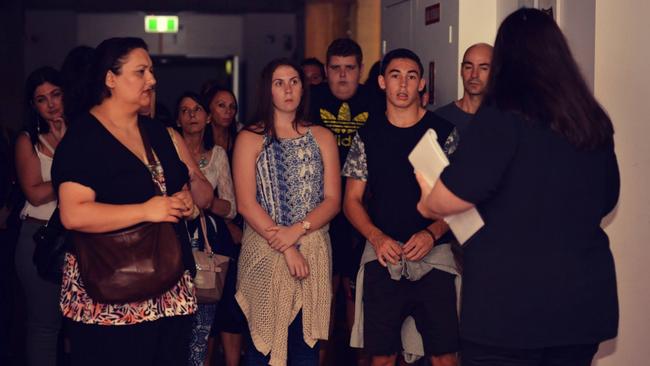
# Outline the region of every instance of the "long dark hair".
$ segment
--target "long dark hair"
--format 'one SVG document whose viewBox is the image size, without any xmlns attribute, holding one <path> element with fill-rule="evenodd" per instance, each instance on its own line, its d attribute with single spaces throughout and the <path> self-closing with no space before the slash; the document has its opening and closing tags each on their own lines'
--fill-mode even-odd
<svg viewBox="0 0 650 366">
<path fill-rule="evenodd" d="M 203 108 L 206 113 L 206 115 L 209 114 L 209 110 L 205 104 L 203 100 L 197 93 L 189 91 L 184 91 L 181 95 L 177 100 L 175 107 L 175 117 L 178 122 L 180 115 L 180 106 L 183 99 L 187 98 L 191 99 Z M 206 125 L 204 129 L 203 138 L 203 146 L 205 150 L 210 151 L 214 146 L 214 142 L 212 130 L 211 126 Z M 177 129 L 182 136 L 183 134 L 182 125 L 177 128 Z"/>
<path fill-rule="evenodd" d="M 25 107 L 25 129 L 29 134 L 33 146 L 39 142 L 38 134 L 45 134 L 49 132 L 49 124 L 41 117 L 34 104 L 34 93 L 37 88 L 46 82 L 63 89 L 64 83 L 63 78 L 60 72 L 49 66 L 45 66 L 37 69 L 30 73 L 26 80 L 25 85 L 24 103 Z"/>
<path fill-rule="evenodd" d="M 292 123 L 294 130 L 298 131 L 298 125 L 310 125 L 306 118 L 308 107 L 308 94 L 309 88 L 306 87 L 304 73 L 298 65 L 292 61 L 286 58 L 281 58 L 270 61 L 262 71 L 260 82 L 258 86 L 258 106 L 255 119 L 246 129 L 259 132 L 276 138 L 275 119 L 272 91 L 273 74 L 278 67 L 282 66 L 288 66 L 294 69 L 298 74 L 301 81 L 303 93 Z M 258 131 L 260 127 L 263 131 Z"/>
<path fill-rule="evenodd" d="M 121 69 L 126 60 L 126 56 L 134 49 L 141 48 L 148 51 L 147 45 L 142 39 L 133 37 L 127 37 L 123 38 L 113 38 L 107 39 L 100 43 L 95 50 L 94 61 L 89 74 L 90 93 L 89 100 L 89 108 L 100 104 L 104 99 L 111 96 L 111 92 L 105 84 L 106 74 L 110 71 L 117 75 L 121 74 Z"/>
<path fill-rule="evenodd" d="M 495 43 L 490 76 L 485 97 L 485 103 L 494 104 L 499 108 L 520 114 L 529 120 L 548 125 L 551 129 L 562 136 L 571 144 L 580 150 L 592 150 L 607 144 L 613 144 L 613 127 L 609 118 L 589 89 L 571 53 L 567 41 L 552 17 L 536 9 L 522 8 L 509 15 L 499 27 Z"/>
<path fill-rule="evenodd" d="M 210 106 L 213 100 L 218 93 L 222 92 L 229 93 L 232 97 L 235 103 L 236 108 L 235 113 L 232 121 L 228 128 L 228 132 L 229 136 L 228 138 L 227 153 L 230 153 L 234 145 L 235 138 L 237 134 L 238 130 L 237 113 L 239 109 L 239 105 L 235 95 L 234 94 L 231 89 L 226 88 L 219 85 L 214 85 L 207 90 L 203 96 L 203 105 L 208 107 L 207 111 L 211 114 Z M 210 136 L 214 142 L 212 128 L 210 126 Z"/>
</svg>

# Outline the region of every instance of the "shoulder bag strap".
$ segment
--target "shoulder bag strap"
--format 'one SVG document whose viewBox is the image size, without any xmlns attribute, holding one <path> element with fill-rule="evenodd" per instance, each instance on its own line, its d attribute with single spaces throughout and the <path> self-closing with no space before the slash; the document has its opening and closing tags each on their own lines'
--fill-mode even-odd
<svg viewBox="0 0 650 366">
<path fill-rule="evenodd" d="M 208 239 L 207 230 L 206 219 L 203 210 L 199 210 L 200 212 L 200 220 L 201 228 L 203 233 L 204 245 L 204 251 L 209 254 L 212 254 L 213 252 Z"/>
<path fill-rule="evenodd" d="M 176 138 L 174 133 L 174 129 L 171 127 L 166 127 L 167 131 L 170 136 L 171 139 L 177 154 L 179 159 L 184 162 L 179 151 L 177 144 Z"/>
<path fill-rule="evenodd" d="M 149 138 L 147 134 L 142 125 L 142 122 L 138 118 L 138 126 L 140 134 L 142 139 L 147 161 L 150 166 L 156 164 L 156 159 L 149 141 Z M 154 184 L 157 195 L 164 195 L 158 184 Z"/>
</svg>

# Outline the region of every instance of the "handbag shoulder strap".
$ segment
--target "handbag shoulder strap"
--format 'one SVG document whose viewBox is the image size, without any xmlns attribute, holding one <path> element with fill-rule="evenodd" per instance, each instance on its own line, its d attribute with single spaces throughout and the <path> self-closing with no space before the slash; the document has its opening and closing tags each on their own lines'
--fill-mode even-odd
<svg viewBox="0 0 650 366">
<path fill-rule="evenodd" d="M 206 219 L 203 210 L 199 210 L 200 212 L 200 223 L 203 235 L 204 243 L 204 251 L 209 254 L 212 254 L 213 252 L 208 239 L 207 232 L 207 228 Z"/>
<path fill-rule="evenodd" d="M 147 161 L 149 166 L 155 166 L 157 161 L 154 155 L 152 148 L 150 144 L 149 137 L 143 127 L 143 125 L 140 119 L 138 119 L 138 128 L 142 139 Z M 154 184 L 157 195 L 165 195 L 161 188 L 158 184 Z M 158 174 L 164 174 L 161 170 Z M 162 180 L 164 182 L 164 176 Z"/>
<path fill-rule="evenodd" d="M 177 154 L 180 160 L 184 162 L 179 151 L 174 130 L 172 127 L 166 127 L 167 131 L 170 136 L 171 139 Z"/>
</svg>

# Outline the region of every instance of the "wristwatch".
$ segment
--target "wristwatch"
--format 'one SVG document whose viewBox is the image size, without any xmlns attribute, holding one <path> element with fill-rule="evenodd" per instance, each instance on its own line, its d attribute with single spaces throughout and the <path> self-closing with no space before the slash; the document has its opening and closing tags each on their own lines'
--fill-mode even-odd
<svg viewBox="0 0 650 366">
<path fill-rule="evenodd" d="M 301 227 L 303 230 L 303 234 L 307 232 L 311 227 L 311 223 L 309 221 L 303 220 L 299 223 L 301 223 Z"/>
</svg>

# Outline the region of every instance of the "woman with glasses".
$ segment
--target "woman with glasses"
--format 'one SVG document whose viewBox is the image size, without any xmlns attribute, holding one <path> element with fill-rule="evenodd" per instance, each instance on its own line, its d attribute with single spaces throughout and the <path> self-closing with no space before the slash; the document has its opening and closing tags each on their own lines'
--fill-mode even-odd
<svg viewBox="0 0 650 366">
<path fill-rule="evenodd" d="M 211 134 L 209 115 L 199 96 L 191 92 L 185 92 L 179 99 L 177 105 L 177 123 L 180 127 L 183 138 L 194 161 L 199 167 L 216 192 L 212 202 L 205 212 L 206 228 L 212 250 L 220 254 L 230 255 L 233 250 L 233 243 L 222 219 L 232 219 L 236 214 L 236 210 L 233 187 L 228 158 L 223 148 L 214 144 Z M 218 303 L 207 304 L 199 303 L 194 322 L 193 331 L 190 347 L 190 365 L 202 365 L 206 359 L 208 338 L 217 309 Z M 197 218 L 188 222 L 188 227 L 193 249 L 204 250 L 204 245 L 202 231 L 199 219 Z"/>
</svg>

